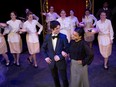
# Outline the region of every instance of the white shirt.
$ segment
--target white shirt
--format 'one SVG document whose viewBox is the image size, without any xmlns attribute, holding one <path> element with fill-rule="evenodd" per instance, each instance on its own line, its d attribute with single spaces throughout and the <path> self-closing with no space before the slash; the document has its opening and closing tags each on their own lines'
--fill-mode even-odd
<svg viewBox="0 0 116 87">
<path fill-rule="evenodd" d="M 56 20 L 60 23 L 61 27 L 59 28 L 64 29 L 70 29 L 70 22 L 68 18 L 69 17 L 65 17 L 63 20 L 61 17 Z"/>
<path fill-rule="evenodd" d="M 68 18 L 69 18 L 70 26 L 71 28 L 75 28 L 77 22 L 78 23 L 79 23 L 78 18 L 74 16 L 73 19 L 70 15 Z"/>
<path fill-rule="evenodd" d="M 20 40 L 19 36 L 15 33 L 18 32 L 20 29 L 22 22 L 19 20 L 14 20 L 16 21 L 10 20 L 8 21 L 7 22 L 8 26 L 9 25 L 8 29 L 5 29 L 9 32 L 8 33 L 10 32 L 9 36 L 10 35 L 9 37 L 8 35 L 8 41 L 11 42 L 19 42 Z"/>
<path fill-rule="evenodd" d="M 94 15 L 90 14 L 89 16 L 85 16 L 85 18 L 82 18 L 82 22 L 86 24 L 89 23 L 91 24 L 95 26 L 97 21 L 97 20 Z M 94 20 L 94 24 L 93 24 L 93 20 Z"/>
<path fill-rule="evenodd" d="M 23 23 L 19 20 L 14 20 L 16 21 L 10 20 L 8 21 L 7 22 L 7 23 L 10 27 L 11 30 L 9 31 L 12 32 L 17 33 L 15 32 L 19 31 L 20 27 L 21 27 L 21 23 Z"/>
<path fill-rule="evenodd" d="M 35 43 L 38 42 L 38 37 L 36 33 L 37 32 L 36 27 L 37 23 L 38 24 L 37 20 L 32 20 L 31 24 L 29 21 L 24 22 L 23 28 L 26 29 L 26 30 L 29 34 L 29 42 Z M 44 27 L 40 28 L 38 33 L 42 33 L 41 32 L 43 28 Z"/>
<path fill-rule="evenodd" d="M 114 34 L 111 22 L 110 20 L 106 19 L 104 23 L 102 22 L 101 21 L 101 20 L 98 21 L 96 25 L 97 28 L 99 32 L 99 35 L 97 36 L 100 36 L 100 43 L 103 45 L 107 45 L 111 42 L 110 41 L 114 39 L 113 35 L 114 37 Z M 109 37 L 108 38 L 108 36 L 109 36 Z"/>
<path fill-rule="evenodd" d="M 51 12 L 47 13 L 46 17 L 46 21 L 47 23 L 51 21 L 55 20 L 60 17 L 56 12 L 50 13 Z"/>
<path fill-rule="evenodd" d="M 53 38 L 55 39 L 52 39 L 52 42 L 54 51 L 55 51 L 57 40 L 57 38 Z M 57 34 L 52 34 L 52 36 L 57 36 Z"/>
</svg>

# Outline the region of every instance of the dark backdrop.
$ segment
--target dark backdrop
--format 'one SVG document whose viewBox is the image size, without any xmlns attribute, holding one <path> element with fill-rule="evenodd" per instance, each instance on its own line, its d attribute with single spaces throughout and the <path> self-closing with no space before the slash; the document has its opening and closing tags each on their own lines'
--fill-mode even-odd
<svg viewBox="0 0 116 87">
<path fill-rule="evenodd" d="M 25 16 L 25 8 L 28 8 L 34 13 L 38 16 L 40 17 L 40 0 L 2 0 L 0 3 L 0 22 L 5 22 L 10 19 L 10 12 L 12 11 L 16 11 L 17 12 L 17 16 L 20 17 L 20 16 L 23 17 Z"/>
</svg>

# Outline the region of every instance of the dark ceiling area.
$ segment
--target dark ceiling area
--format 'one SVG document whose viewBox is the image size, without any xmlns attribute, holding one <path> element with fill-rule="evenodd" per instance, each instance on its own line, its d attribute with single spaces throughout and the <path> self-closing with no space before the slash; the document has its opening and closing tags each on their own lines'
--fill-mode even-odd
<svg viewBox="0 0 116 87">
<path fill-rule="evenodd" d="M 15 11 L 16 12 L 18 17 L 25 17 L 25 9 L 28 8 L 35 14 L 38 16 L 40 16 L 40 11 L 41 13 L 40 8 L 40 0 L 2 0 L 4 1 L 0 2 L 0 22 L 5 22 L 10 19 L 10 13 L 11 11 Z"/>
</svg>

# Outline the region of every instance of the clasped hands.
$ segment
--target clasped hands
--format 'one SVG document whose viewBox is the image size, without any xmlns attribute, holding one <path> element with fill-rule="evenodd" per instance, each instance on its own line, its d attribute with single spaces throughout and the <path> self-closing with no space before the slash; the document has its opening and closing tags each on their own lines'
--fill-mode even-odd
<svg viewBox="0 0 116 87">
<path fill-rule="evenodd" d="M 46 60 L 45 61 L 49 64 L 53 61 L 48 57 L 44 59 Z M 66 58 L 68 55 L 66 52 L 63 51 L 61 52 L 62 56 Z M 60 60 L 60 58 L 57 54 L 56 56 L 55 54 L 54 59 L 56 62 Z"/>
</svg>

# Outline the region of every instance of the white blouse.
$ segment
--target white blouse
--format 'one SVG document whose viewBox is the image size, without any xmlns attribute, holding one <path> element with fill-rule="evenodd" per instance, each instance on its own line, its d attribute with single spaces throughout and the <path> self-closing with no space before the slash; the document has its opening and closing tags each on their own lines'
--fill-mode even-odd
<svg viewBox="0 0 116 87">
<path fill-rule="evenodd" d="M 97 20 L 94 15 L 90 14 L 89 16 L 85 16 L 85 18 L 82 18 L 82 21 L 85 25 L 88 23 L 94 26 L 96 25 Z M 94 20 L 94 25 L 93 23 Z M 86 26 L 86 27 L 87 27 L 88 26 Z"/>
<path fill-rule="evenodd" d="M 11 42 L 19 42 L 20 40 L 19 36 L 16 34 L 20 29 L 21 27 L 22 22 L 19 20 L 14 20 L 16 21 L 11 20 L 7 21 L 8 27 L 6 27 L 5 31 L 6 29 L 5 33 L 7 30 L 7 33 L 10 33 L 10 36 L 8 36 L 8 41 Z"/>
<path fill-rule="evenodd" d="M 63 19 L 61 17 L 56 20 L 60 23 L 61 27 L 59 28 L 64 29 L 70 29 L 70 23 L 68 17 L 67 17 Z"/>
<path fill-rule="evenodd" d="M 7 24 L 10 26 L 10 32 L 14 32 L 14 33 L 18 32 L 21 26 L 22 22 L 19 20 L 14 20 L 16 21 L 10 20 L 8 22 L 7 20 Z"/>
<path fill-rule="evenodd" d="M 113 40 L 114 38 L 113 36 L 114 36 L 113 28 L 112 27 L 111 21 L 107 19 L 105 20 L 105 22 L 101 22 L 101 20 L 97 21 L 96 27 L 98 29 L 99 35 L 101 40 L 100 41 L 101 44 L 106 45 L 110 43 L 111 40 Z M 109 39 L 106 36 L 109 36 Z M 105 35 L 107 35 L 105 36 Z M 109 39 L 110 39 L 110 40 Z"/>
<path fill-rule="evenodd" d="M 28 31 L 29 37 L 29 42 L 30 42 L 34 43 L 39 42 L 38 39 L 38 37 L 36 33 L 37 31 L 36 26 L 37 24 L 40 28 L 38 32 L 39 35 L 42 31 L 43 30 L 43 26 L 42 25 L 37 22 L 39 21 L 33 20 L 31 21 L 33 22 L 29 22 L 28 19 L 25 23 L 24 21 L 23 29 L 26 29 L 27 33 Z"/>
<path fill-rule="evenodd" d="M 51 21 L 55 20 L 60 17 L 56 12 L 50 13 L 51 12 L 47 13 L 46 17 L 46 21 L 47 23 Z"/>
<path fill-rule="evenodd" d="M 79 23 L 78 18 L 74 16 L 72 19 L 70 15 L 68 18 L 69 18 L 70 26 L 71 29 L 75 29 L 77 23 Z"/>
</svg>

